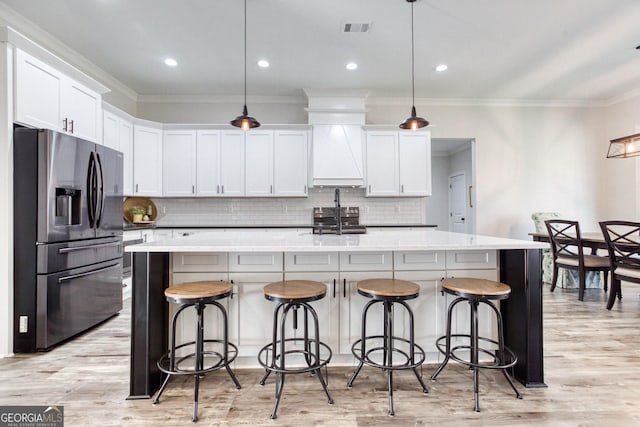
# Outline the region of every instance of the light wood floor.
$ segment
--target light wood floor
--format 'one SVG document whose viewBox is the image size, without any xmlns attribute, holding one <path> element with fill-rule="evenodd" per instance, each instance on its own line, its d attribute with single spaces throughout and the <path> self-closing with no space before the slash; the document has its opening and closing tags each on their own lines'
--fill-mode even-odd
<svg viewBox="0 0 640 427">
<path fill-rule="evenodd" d="M 288 376 L 277 420 L 270 420 L 274 389 L 272 381 L 262 388 L 258 383 L 262 372 L 255 370 L 236 370 L 243 389 L 235 390 L 225 372 L 215 372 L 201 382 L 199 425 L 244 425 L 263 426 L 286 425 L 375 426 L 386 425 L 484 425 L 621 426 L 640 425 L 640 286 L 623 284 L 624 299 L 610 311 L 605 310 L 605 293 L 599 290 L 587 290 L 584 303 L 577 300 L 577 291 L 558 289 L 552 294 L 546 291 L 544 297 L 545 378 L 548 389 L 521 389 L 525 399 L 517 400 L 499 373 L 482 371 L 481 376 L 481 413 L 472 412 L 472 384 L 468 370 L 454 364 L 449 365 L 434 384 L 428 380 L 435 366 L 424 366 L 423 374 L 430 389 L 430 395 L 422 394 L 415 378 L 410 372 L 398 373 L 395 390 L 396 418 L 387 417 L 386 383 L 382 371 L 364 368 L 352 390 L 345 388 L 351 370 L 346 368 L 330 368 L 330 388 L 336 403 L 329 406 L 316 379 L 302 375 Z M 128 401 L 129 340 L 128 331 L 130 315 L 128 309 L 104 325 L 48 353 L 0 359 L 0 405 L 64 405 L 65 426 L 128 426 L 191 425 L 192 383 L 190 379 L 172 381 L 160 404 L 153 406 L 150 400 Z"/>
</svg>

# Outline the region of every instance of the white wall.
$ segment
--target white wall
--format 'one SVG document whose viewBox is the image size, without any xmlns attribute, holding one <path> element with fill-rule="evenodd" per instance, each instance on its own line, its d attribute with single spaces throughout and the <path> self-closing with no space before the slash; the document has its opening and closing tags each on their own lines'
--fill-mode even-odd
<svg viewBox="0 0 640 427">
<path fill-rule="evenodd" d="M 421 115 L 433 123 L 432 138 L 467 138 L 476 140 L 476 173 L 477 233 L 507 237 L 528 238 L 527 233 L 534 230 L 530 216 L 533 211 L 553 210 L 585 223 L 584 229 L 594 229 L 601 215 L 599 186 L 604 177 L 601 172 L 607 147 L 604 135 L 603 117 L 604 109 L 597 107 L 470 106 L 429 106 L 418 107 Z M 407 107 L 372 105 L 368 106 L 367 123 L 398 123 L 406 117 Z"/>
<path fill-rule="evenodd" d="M 602 166 L 603 179 L 599 188 L 601 212 L 602 218 L 612 220 L 624 219 L 631 220 L 640 220 L 640 199 L 639 195 L 640 187 L 640 157 L 621 159 L 607 159 Z M 604 119 L 605 126 L 604 138 L 606 141 L 640 132 L 640 94 L 636 94 L 636 96 L 608 107 Z"/>
<path fill-rule="evenodd" d="M 0 207 L 0 267 L 0 357 L 11 354 L 13 350 L 12 338 L 13 296 L 13 193 L 13 164 L 12 135 L 12 123 L 13 119 L 11 98 L 13 93 L 12 74 L 12 52 L 7 43 L 0 43 Z"/>
<path fill-rule="evenodd" d="M 447 231 L 449 219 L 448 210 L 448 193 L 449 157 L 440 155 L 434 156 L 432 152 L 432 163 L 431 168 L 432 176 L 432 195 L 425 200 L 426 208 L 426 223 L 430 224 L 434 224 L 438 226 L 438 230 Z M 438 142 L 432 141 L 432 145 Z"/>
</svg>

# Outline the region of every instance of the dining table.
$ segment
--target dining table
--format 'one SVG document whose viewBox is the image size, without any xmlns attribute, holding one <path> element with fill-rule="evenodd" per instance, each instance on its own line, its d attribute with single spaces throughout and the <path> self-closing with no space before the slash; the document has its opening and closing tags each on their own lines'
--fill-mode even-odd
<svg viewBox="0 0 640 427">
<path fill-rule="evenodd" d="M 607 248 L 606 242 L 603 235 L 601 231 L 592 231 L 588 232 L 580 232 L 582 245 L 583 247 L 591 248 L 591 254 L 594 255 L 596 254 L 598 249 L 602 249 L 606 250 Z M 548 233 L 529 233 L 533 240 L 536 241 L 550 243 L 550 239 Z"/>
</svg>

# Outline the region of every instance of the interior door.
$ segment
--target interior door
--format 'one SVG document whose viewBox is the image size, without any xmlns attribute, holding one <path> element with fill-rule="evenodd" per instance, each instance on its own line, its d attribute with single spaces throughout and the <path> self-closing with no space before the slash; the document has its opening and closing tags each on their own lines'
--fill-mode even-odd
<svg viewBox="0 0 640 427">
<path fill-rule="evenodd" d="M 449 177 L 449 197 L 450 225 L 449 229 L 453 232 L 466 233 L 467 231 L 466 221 L 467 217 L 467 212 L 466 208 L 467 204 L 466 197 L 466 178 L 464 173 L 460 173 Z"/>
</svg>

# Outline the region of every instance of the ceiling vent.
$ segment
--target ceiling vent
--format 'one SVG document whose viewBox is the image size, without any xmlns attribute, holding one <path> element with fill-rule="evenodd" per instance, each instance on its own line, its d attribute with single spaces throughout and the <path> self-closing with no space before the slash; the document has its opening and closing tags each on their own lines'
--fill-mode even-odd
<svg viewBox="0 0 640 427">
<path fill-rule="evenodd" d="M 342 22 L 342 31 L 346 33 L 365 33 L 370 31 L 372 24 L 371 22 Z"/>
</svg>

